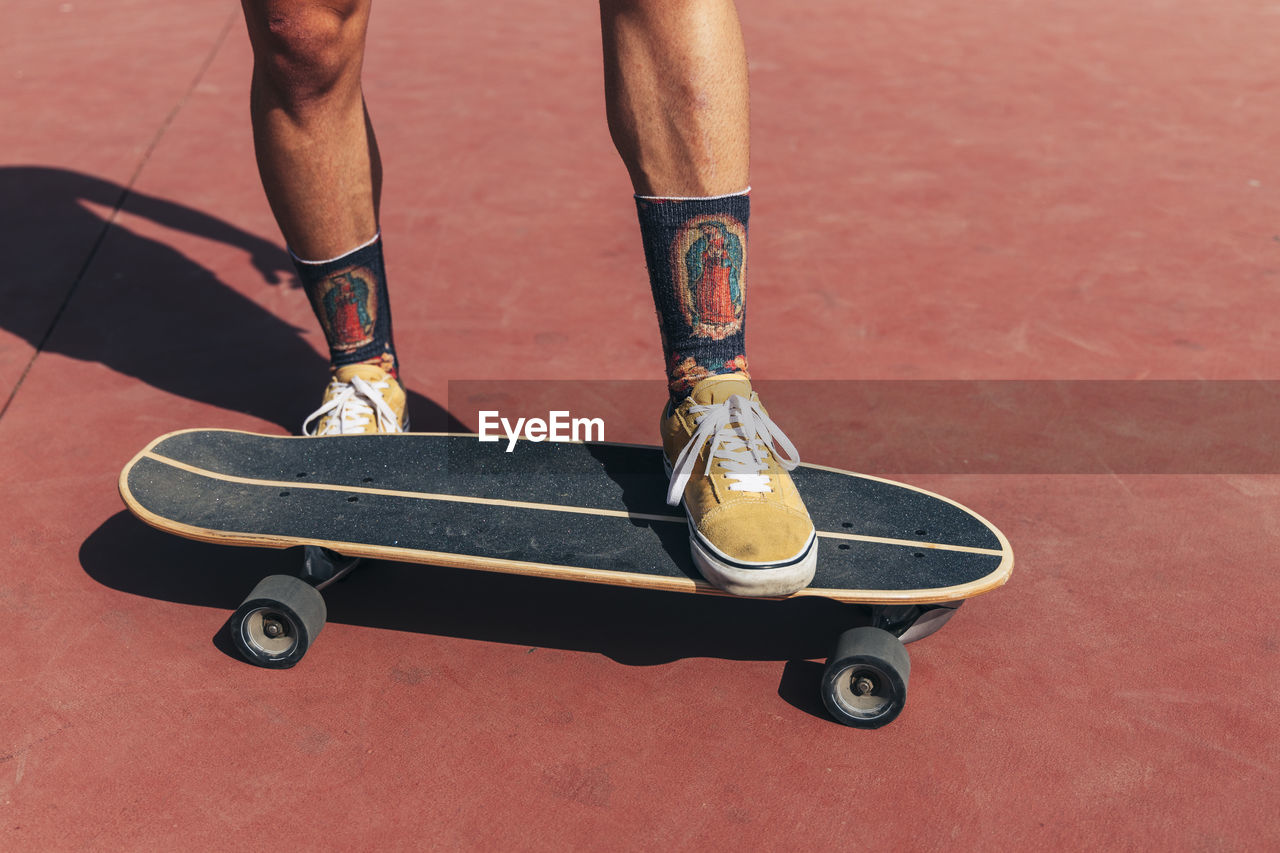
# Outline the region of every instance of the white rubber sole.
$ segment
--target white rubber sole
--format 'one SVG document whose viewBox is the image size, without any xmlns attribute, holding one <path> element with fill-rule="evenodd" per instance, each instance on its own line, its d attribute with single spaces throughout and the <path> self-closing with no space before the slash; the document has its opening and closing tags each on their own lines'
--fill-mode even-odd
<svg viewBox="0 0 1280 853">
<path fill-rule="evenodd" d="M 705 579 L 714 586 L 734 595 L 746 597 L 774 597 L 790 595 L 806 587 L 812 582 L 816 569 L 816 533 L 811 535 L 805 547 L 793 559 L 782 562 L 760 563 L 744 563 L 731 560 L 700 536 L 690 519 L 690 545 L 693 562 Z"/>
</svg>

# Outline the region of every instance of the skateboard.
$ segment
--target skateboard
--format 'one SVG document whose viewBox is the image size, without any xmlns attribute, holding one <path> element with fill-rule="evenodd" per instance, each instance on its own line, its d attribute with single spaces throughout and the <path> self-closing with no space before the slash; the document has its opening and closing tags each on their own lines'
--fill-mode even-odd
<svg viewBox="0 0 1280 853">
<path fill-rule="evenodd" d="M 229 622 L 239 653 L 256 665 L 283 669 L 299 662 L 322 629 L 326 613 L 322 590 L 367 558 L 678 592 L 724 595 L 700 577 L 690 558 L 687 520 L 682 509 L 665 504 L 666 484 L 661 448 L 619 444 L 521 440 L 511 448 L 462 434 L 410 434 L 314 438 L 280 437 L 225 430 L 183 430 L 155 439 L 133 458 L 119 476 L 124 503 L 141 520 L 161 530 L 203 542 L 273 548 L 302 547 L 299 575 L 270 575 L 256 586 Z M 811 586 L 789 597 L 820 596 L 859 607 L 857 626 L 838 636 L 820 684 L 824 704 L 838 722 L 861 728 L 878 728 L 897 717 L 906 699 L 910 662 L 905 645 L 942 628 L 964 600 L 1003 585 L 1013 569 L 1013 554 L 1005 535 L 978 514 L 946 498 L 915 487 L 822 466 L 802 464 L 792 474 L 817 529 L 817 572 Z"/>
</svg>

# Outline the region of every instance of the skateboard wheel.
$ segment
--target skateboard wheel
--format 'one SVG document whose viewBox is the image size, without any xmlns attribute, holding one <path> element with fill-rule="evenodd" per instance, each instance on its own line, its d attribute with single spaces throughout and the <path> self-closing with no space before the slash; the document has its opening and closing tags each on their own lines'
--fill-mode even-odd
<svg viewBox="0 0 1280 853">
<path fill-rule="evenodd" d="M 823 674 L 821 689 L 823 703 L 839 723 L 858 728 L 879 728 L 895 719 L 905 704 L 910 665 L 908 652 L 902 642 L 888 631 L 872 627 L 861 627 L 846 631 L 840 637 Z"/>
<path fill-rule="evenodd" d="M 327 611 L 322 595 L 306 582 L 293 576 L 273 575 L 262 580 L 233 615 L 230 626 L 235 645 L 245 659 L 256 665 L 269 668 L 291 668 L 301 659 L 324 625 Z"/>
</svg>

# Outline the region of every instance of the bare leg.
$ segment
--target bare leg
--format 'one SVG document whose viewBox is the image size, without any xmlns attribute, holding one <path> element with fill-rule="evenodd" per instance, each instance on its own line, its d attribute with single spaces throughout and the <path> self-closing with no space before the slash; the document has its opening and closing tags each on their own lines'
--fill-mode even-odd
<svg viewBox="0 0 1280 853">
<path fill-rule="evenodd" d="M 633 179 L 641 234 L 661 333 L 670 397 L 660 421 L 664 452 L 672 467 L 668 503 L 683 505 L 689 520 L 691 557 L 704 579 L 733 594 L 762 596 L 791 594 L 809 584 L 816 568 L 815 529 L 787 472 L 798 461 L 788 440 L 781 443 L 752 392 L 745 350 L 747 259 L 749 128 L 747 69 L 741 31 L 732 0 L 601 0 L 608 121 L 614 142 Z M 692 443 L 704 426 L 726 427 L 733 422 L 743 440 Z"/>
<path fill-rule="evenodd" d="M 667 196 L 712 196 L 741 191 L 748 186 L 749 136 L 748 76 L 743 38 L 733 0 L 601 0 L 607 115 L 612 138 L 630 174 L 636 194 Z"/>
<path fill-rule="evenodd" d="M 401 431 L 407 424 L 404 387 L 399 382 L 381 243 L 377 236 L 381 164 L 361 90 L 361 72 L 371 0 L 241 0 L 255 57 L 251 96 L 251 110 L 258 165 L 264 188 L 282 233 L 296 257 L 299 280 L 322 327 L 330 351 L 331 375 L 322 406 L 305 421 L 302 431 L 313 435 Z"/>
<path fill-rule="evenodd" d="M 251 94 L 251 107 L 256 153 L 264 189 L 286 241 L 299 257 L 315 260 L 339 256 L 375 236 L 382 167 L 361 92 L 361 71 L 370 0 L 242 0 L 255 60 Z"/>
</svg>

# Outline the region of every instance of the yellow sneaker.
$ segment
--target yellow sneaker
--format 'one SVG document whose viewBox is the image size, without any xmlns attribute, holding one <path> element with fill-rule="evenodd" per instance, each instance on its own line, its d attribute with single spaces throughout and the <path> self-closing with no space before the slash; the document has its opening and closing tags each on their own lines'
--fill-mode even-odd
<svg viewBox="0 0 1280 853">
<path fill-rule="evenodd" d="M 302 431 L 305 435 L 320 436 L 371 433 L 393 433 L 407 431 L 406 394 L 400 382 L 377 365 L 362 363 L 335 368 L 326 392 L 323 405 L 310 415 L 303 424 Z"/>
<path fill-rule="evenodd" d="M 788 473 L 800 461 L 794 446 L 768 416 L 746 377 L 738 373 L 702 379 L 683 402 L 665 407 L 660 427 L 671 478 L 667 500 L 671 506 L 683 502 L 689 522 L 692 560 L 708 582 L 732 594 L 747 596 L 779 596 L 794 593 L 811 583 L 816 566 L 815 528 Z"/>
</svg>

